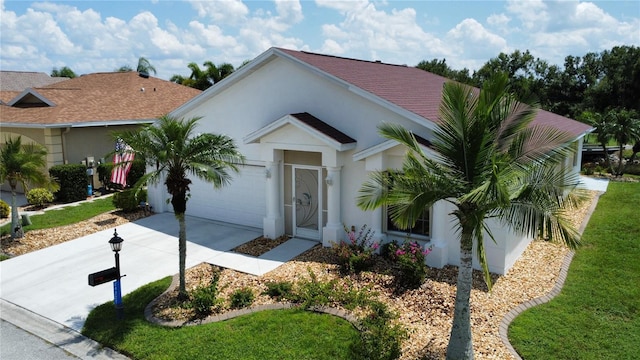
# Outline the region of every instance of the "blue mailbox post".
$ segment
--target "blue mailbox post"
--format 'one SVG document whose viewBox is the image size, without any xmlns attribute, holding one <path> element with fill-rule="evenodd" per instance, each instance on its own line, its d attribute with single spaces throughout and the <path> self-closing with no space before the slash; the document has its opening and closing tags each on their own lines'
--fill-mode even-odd
<svg viewBox="0 0 640 360">
<path fill-rule="evenodd" d="M 114 302 L 116 310 L 116 314 L 118 319 L 124 319 L 124 306 L 122 302 L 121 279 L 122 276 L 120 270 L 119 256 L 119 252 L 122 248 L 123 239 L 119 237 L 116 230 L 114 230 L 114 235 L 109 241 L 112 250 L 115 254 L 115 260 L 116 278 L 113 284 L 114 292 Z"/>
</svg>

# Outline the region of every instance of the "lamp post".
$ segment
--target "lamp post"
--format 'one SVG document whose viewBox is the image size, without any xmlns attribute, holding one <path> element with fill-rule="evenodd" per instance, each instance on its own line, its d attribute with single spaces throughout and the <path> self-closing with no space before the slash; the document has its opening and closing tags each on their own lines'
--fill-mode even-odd
<svg viewBox="0 0 640 360">
<path fill-rule="evenodd" d="M 122 248 L 122 244 L 124 240 L 118 236 L 117 232 L 114 228 L 114 236 L 108 241 L 112 251 L 115 253 L 115 264 L 117 275 L 117 277 L 113 284 L 114 288 L 114 302 L 116 310 L 117 318 L 120 319 L 124 319 L 124 307 L 122 302 L 121 289 L 121 277 L 119 257 L 119 252 Z"/>
</svg>

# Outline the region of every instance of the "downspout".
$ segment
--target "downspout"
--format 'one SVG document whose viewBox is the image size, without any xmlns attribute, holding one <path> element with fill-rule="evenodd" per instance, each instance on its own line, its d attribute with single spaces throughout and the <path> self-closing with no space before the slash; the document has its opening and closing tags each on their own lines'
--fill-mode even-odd
<svg viewBox="0 0 640 360">
<path fill-rule="evenodd" d="M 71 127 L 66 127 L 64 131 L 61 134 L 62 151 L 63 157 L 63 164 L 67 164 L 67 156 L 66 141 L 66 137 L 65 135 L 69 133 L 71 129 Z"/>
</svg>

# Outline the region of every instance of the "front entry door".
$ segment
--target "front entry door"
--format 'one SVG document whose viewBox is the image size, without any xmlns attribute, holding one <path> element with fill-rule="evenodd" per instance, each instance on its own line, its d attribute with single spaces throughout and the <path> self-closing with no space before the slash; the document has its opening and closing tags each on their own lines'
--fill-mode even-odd
<svg viewBox="0 0 640 360">
<path fill-rule="evenodd" d="M 294 210 L 293 212 L 294 236 L 316 240 L 320 238 L 321 211 L 319 209 L 320 200 L 322 197 L 322 192 L 320 179 L 321 171 L 321 167 L 297 166 L 293 166 L 293 200 Z"/>
</svg>

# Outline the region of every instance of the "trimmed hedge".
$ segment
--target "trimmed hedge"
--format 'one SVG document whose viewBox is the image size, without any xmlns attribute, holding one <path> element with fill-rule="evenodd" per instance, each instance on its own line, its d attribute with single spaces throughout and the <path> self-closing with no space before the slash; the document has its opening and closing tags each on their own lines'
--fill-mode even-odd
<svg viewBox="0 0 640 360">
<path fill-rule="evenodd" d="M 65 203 L 83 200 L 87 199 L 87 187 L 88 183 L 87 170 L 85 166 L 81 164 L 66 164 L 62 165 L 55 165 L 48 170 L 51 177 L 57 179 L 60 185 L 60 189 L 54 194 L 57 200 Z"/>
<path fill-rule="evenodd" d="M 134 189 L 130 189 L 119 192 L 115 193 L 112 198 L 112 202 L 115 207 L 121 209 L 126 212 L 136 211 L 139 207 L 140 202 L 146 202 L 147 198 L 147 190 L 140 190 L 136 197 Z"/>
</svg>

